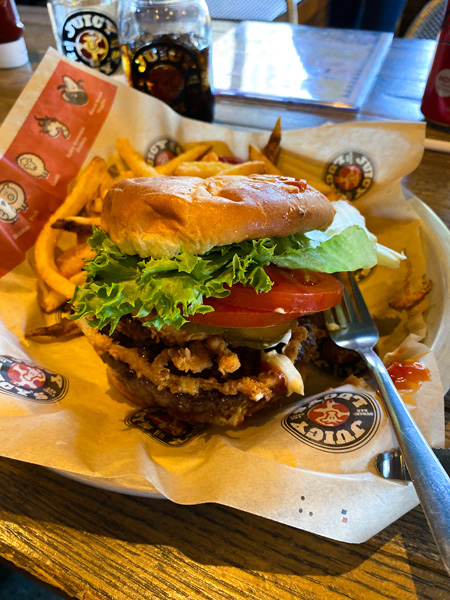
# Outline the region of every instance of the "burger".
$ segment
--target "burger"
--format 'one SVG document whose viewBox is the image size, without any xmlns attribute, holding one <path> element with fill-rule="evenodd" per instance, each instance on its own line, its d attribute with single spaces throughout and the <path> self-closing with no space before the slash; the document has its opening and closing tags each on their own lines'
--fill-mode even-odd
<svg viewBox="0 0 450 600">
<path fill-rule="evenodd" d="M 89 242 L 96 255 L 85 266 L 86 282 L 76 290 L 73 300 L 74 318 L 80 320 L 82 330 L 108 368 L 113 384 L 134 403 L 158 408 L 185 422 L 236 426 L 252 415 L 295 393 L 303 393 L 303 371 L 321 333 L 311 316 L 339 304 L 344 286 L 332 273 L 370 268 L 379 263 L 395 268 L 402 256 L 380 245 L 367 229 L 360 213 L 346 201 L 331 202 L 303 180 L 273 175 L 248 176 L 219 176 L 206 179 L 170 176 L 124 180 L 112 186 L 104 201 L 101 228 L 95 229 Z"/>
</svg>

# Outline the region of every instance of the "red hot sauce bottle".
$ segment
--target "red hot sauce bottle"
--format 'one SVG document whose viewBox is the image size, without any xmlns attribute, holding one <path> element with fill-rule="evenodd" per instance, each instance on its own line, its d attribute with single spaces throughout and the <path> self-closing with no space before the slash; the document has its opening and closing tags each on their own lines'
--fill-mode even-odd
<svg viewBox="0 0 450 600">
<path fill-rule="evenodd" d="M 14 0 L 0 0 L 0 69 L 7 69 L 19 67 L 28 63 L 28 56 L 26 46 L 23 37 L 23 25 L 20 20 Z"/>
<path fill-rule="evenodd" d="M 444 12 L 444 16 L 439 36 L 433 61 L 427 82 L 421 106 L 421 110 L 427 121 L 440 125 L 446 126 L 450 126 L 450 0 L 448 0 Z"/>
</svg>

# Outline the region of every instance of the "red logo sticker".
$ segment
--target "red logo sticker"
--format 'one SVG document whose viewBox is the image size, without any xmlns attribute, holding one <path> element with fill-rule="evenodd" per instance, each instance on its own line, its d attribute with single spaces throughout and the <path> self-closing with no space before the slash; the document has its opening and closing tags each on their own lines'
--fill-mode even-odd
<svg viewBox="0 0 450 600">
<path fill-rule="evenodd" d="M 327 400 L 318 405 L 314 406 L 308 413 L 308 417 L 310 420 L 318 425 L 335 427 L 341 425 L 347 421 L 350 416 L 350 410 L 344 405 L 333 400 Z"/>
<path fill-rule="evenodd" d="M 324 179 L 327 184 L 331 186 L 339 192 L 345 195 L 348 200 L 355 201 L 370 189 L 375 179 L 375 164 L 373 158 L 368 154 L 360 150 L 352 149 L 341 151 L 332 158 L 325 167 Z"/>
</svg>

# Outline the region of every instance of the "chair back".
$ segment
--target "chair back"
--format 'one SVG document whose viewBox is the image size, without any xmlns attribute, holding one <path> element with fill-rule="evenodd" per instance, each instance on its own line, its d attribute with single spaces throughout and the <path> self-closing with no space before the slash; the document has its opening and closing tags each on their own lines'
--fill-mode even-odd
<svg viewBox="0 0 450 600">
<path fill-rule="evenodd" d="M 444 14 L 446 0 L 430 0 L 419 13 L 412 22 L 405 33 L 404 38 L 435 39 L 438 37 Z"/>
</svg>

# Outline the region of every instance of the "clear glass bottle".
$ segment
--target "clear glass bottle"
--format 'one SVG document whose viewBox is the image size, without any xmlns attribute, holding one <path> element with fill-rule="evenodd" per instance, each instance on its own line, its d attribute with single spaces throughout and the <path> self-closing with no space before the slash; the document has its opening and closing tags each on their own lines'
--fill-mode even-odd
<svg viewBox="0 0 450 600">
<path fill-rule="evenodd" d="M 120 49 L 117 26 L 118 0 L 50 0 L 47 4 L 53 31 L 58 50 L 69 58 L 96 69 L 108 75 L 116 73 L 121 66 Z"/>
<path fill-rule="evenodd" d="M 214 100 L 212 90 L 212 59 L 211 55 L 212 37 L 211 23 L 207 6 L 205 0 L 121 0 L 119 12 L 118 24 L 123 66 L 128 82 L 132 87 L 156 97 L 169 105 L 181 115 L 210 123 L 213 119 Z"/>
</svg>

